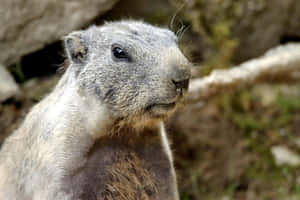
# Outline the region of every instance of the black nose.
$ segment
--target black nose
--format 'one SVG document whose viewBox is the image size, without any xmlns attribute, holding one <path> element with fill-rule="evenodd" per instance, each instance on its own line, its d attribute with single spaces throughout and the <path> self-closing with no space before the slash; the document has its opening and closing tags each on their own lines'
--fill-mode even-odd
<svg viewBox="0 0 300 200">
<path fill-rule="evenodd" d="M 183 93 L 183 92 L 187 91 L 189 84 L 189 79 L 185 79 L 183 80 L 172 80 L 172 81 L 174 84 L 177 92 L 180 93 L 181 96 Z"/>
</svg>

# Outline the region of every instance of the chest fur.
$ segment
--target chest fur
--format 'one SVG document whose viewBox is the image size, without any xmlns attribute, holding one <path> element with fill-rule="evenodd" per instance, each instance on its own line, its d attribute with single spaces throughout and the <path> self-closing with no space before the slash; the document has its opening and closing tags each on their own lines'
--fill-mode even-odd
<svg viewBox="0 0 300 200">
<path fill-rule="evenodd" d="M 70 193 L 74 196 L 74 199 L 95 200 L 105 199 L 106 200 L 140 200 L 173 199 L 173 186 L 175 183 L 172 171 L 170 160 L 164 151 L 160 140 L 151 138 L 144 138 L 139 140 L 135 139 L 134 142 L 130 141 L 125 141 L 119 138 L 106 138 L 97 142 L 88 154 L 86 164 L 82 168 L 75 171 L 66 178 L 65 183 L 65 192 Z"/>
</svg>

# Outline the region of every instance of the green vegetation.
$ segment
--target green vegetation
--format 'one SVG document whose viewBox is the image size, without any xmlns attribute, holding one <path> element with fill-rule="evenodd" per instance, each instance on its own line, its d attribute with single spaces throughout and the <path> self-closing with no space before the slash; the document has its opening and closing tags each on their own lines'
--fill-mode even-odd
<svg viewBox="0 0 300 200">
<path fill-rule="evenodd" d="M 293 121 L 296 120 L 300 113 L 300 105 L 299 96 L 287 96 L 283 94 L 275 88 L 271 88 L 275 94 L 273 102 L 268 105 L 262 105 L 262 99 L 253 90 L 245 89 L 225 95 L 219 99 L 219 104 L 220 108 L 223 112 L 224 117 L 236 126 L 244 135 L 244 139 L 248 141 L 247 144 L 248 153 L 256 156 L 255 161 L 249 165 L 245 171 L 245 179 L 256 184 L 255 189 L 259 190 L 259 199 L 272 199 L 277 195 L 284 198 L 293 194 L 299 197 L 299 184 L 297 181 L 298 168 L 286 166 L 277 166 L 274 161 L 273 156 L 270 151 L 271 145 L 281 144 L 292 147 L 294 147 L 294 141 L 296 137 L 291 131 L 295 129 Z M 229 192 L 234 194 L 236 187 L 230 187 Z M 278 188 L 278 190 L 274 190 L 274 188 Z M 271 191 L 269 193 L 265 191 Z"/>
<path fill-rule="evenodd" d="M 185 13 L 186 19 L 191 23 L 193 31 L 199 34 L 203 41 L 206 46 L 205 51 L 203 56 L 204 58 L 203 66 L 202 70 L 202 74 L 208 74 L 212 69 L 219 68 L 226 68 L 232 66 L 232 61 L 239 42 L 234 36 L 233 31 L 233 26 L 237 23 L 240 16 L 241 9 L 242 3 L 239 1 L 220 1 L 200 0 L 196 0 L 192 10 Z"/>
<path fill-rule="evenodd" d="M 250 90 L 245 89 L 234 93 L 225 94 L 220 100 L 220 107 L 224 112 L 224 116 L 231 121 L 238 127 L 248 133 L 255 131 L 265 131 L 273 129 L 285 128 L 287 126 L 292 123 L 293 118 L 300 110 L 300 103 L 298 95 L 294 97 L 282 95 L 278 91 L 274 102 L 267 106 L 262 105 L 261 99 Z"/>
<path fill-rule="evenodd" d="M 300 94 L 300 86 L 268 85 L 259 85 L 251 88 L 233 91 L 213 99 L 202 108 L 192 107 L 187 116 L 193 116 L 194 123 L 185 121 L 185 127 L 177 130 L 175 143 L 177 149 L 176 153 L 179 165 L 179 172 L 183 173 L 184 180 L 181 181 L 181 199 L 192 200 L 204 199 L 209 200 L 267 200 L 300 199 L 299 168 L 286 165 L 277 165 L 271 152 L 271 148 L 278 145 L 286 147 L 294 152 L 300 153 L 300 146 L 294 142 L 299 138 L 299 126 L 300 108 L 299 104 Z"/>
</svg>

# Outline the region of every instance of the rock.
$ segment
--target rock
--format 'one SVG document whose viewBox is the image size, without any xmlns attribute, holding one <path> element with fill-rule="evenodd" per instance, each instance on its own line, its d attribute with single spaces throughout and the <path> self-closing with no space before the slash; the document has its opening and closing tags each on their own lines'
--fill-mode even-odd
<svg viewBox="0 0 300 200">
<path fill-rule="evenodd" d="M 0 62 L 7 66 L 8 66 L 16 62 L 23 56 L 29 53 L 33 52 L 42 48 L 47 44 L 51 43 L 59 39 L 64 35 L 87 24 L 96 17 L 102 14 L 111 8 L 118 0 L 91 0 L 87 1 L 71 0 L 32 0 L 28 1 L 20 0 L 2 0 L 0 8 L 0 47 L 1 51 L 0 56 Z"/>
<path fill-rule="evenodd" d="M 210 44 L 215 51 L 223 53 L 227 56 L 233 56 L 233 60 L 238 63 L 242 62 L 248 59 L 256 57 L 271 48 L 277 46 L 280 42 L 299 41 L 300 37 L 300 0 L 272 0 L 272 4 L 267 0 L 212 0 L 189 0 L 186 7 L 185 14 L 186 18 L 191 22 L 193 30 L 199 33 L 205 42 Z M 231 48 L 234 49 L 231 55 L 226 54 Z M 233 38 L 237 45 L 233 43 Z"/>
<path fill-rule="evenodd" d="M 6 70 L 4 67 L 5 66 L 0 65 L 0 102 L 2 102 L 18 94 L 19 92 L 19 88 L 15 81 L 14 80 L 11 76 Z"/>
<path fill-rule="evenodd" d="M 261 104 L 264 106 L 270 106 L 275 103 L 278 93 L 274 86 L 267 84 L 258 84 L 260 85 L 256 85 L 253 90 L 254 94 L 258 96 L 261 101 Z"/>
<path fill-rule="evenodd" d="M 231 197 L 229 196 L 225 196 L 221 197 L 221 200 L 231 200 Z"/>
<path fill-rule="evenodd" d="M 296 138 L 295 140 L 294 138 L 294 142 L 299 149 L 300 147 L 300 138 Z"/>
<path fill-rule="evenodd" d="M 239 38 L 239 47 L 237 51 L 239 54 L 238 60 L 242 60 L 251 58 L 263 53 L 268 49 L 278 45 L 281 41 L 290 39 L 287 37 L 300 37 L 300 31 L 299 33 L 300 23 L 300 0 L 273 0 L 271 4 L 266 0 L 261 1 L 259 0 L 251 0 L 244 4 L 244 11 L 241 16 L 240 21 L 235 24 L 234 31 L 234 35 Z"/>
<path fill-rule="evenodd" d="M 280 166 L 281 165 L 287 165 L 294 166 L 299 166 L 300 164 L 300 157 L 295 153 L 290 150 L 286 147 L 282 146 L 275 146 L 271 148 L 271 151 L 274 157 L 276 164 Z"/>
<path fill-rule="evenodd" d="M 133 18 L 142 19 L 150 23 L 157 24 L 162 24 L 166 25 L 170 24 L 172 17 L 176 11 L 172 5 L 172 1 L 152 0 L 151 1 L 145 0 L 127 0 L 125 1 L 119 1 L 119 2 L 112 10 L 107 13 L 108 18 L 115 19 L 121 19 L 125 17 L 123 16 L 129 16 Z"/>
</svg>

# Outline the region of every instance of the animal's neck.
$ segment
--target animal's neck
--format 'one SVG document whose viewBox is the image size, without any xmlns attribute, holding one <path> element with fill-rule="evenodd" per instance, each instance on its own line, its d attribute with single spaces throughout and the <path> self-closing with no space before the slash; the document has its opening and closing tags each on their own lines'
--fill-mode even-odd
<svg viewBox="0 0 300 200">
<path fill-rule="evenodd" d="M 64 125 L 65 129 L 61 132 L 64 134 L 85 134 L 90 137 L 96 139 L 102 136 L 110 127 L 113 123 L 113 119 L 110 114 L 108 109 L 99 102 L 96 98 L 84 93 L 79 87 L 76 81 L 72 72 L 70 72 L 62 78 L 55 89 L 44 102 L 41 103 L 45 105 L 52 108 L 53 112 L 45 113 L 54 119 L 59 119 L 58 123 Z M 58 124 L 54 124 L 56 127 Z"/>
<path fill-rule="evenodd" d="M 40 134 L 42 132 L 47 140 L 46 143 L 52 144 L 47 151 L 53 151 L 53 162 L 57 162 L 60 159 L 67 163 L 61 163 L 61 165 L 75 166 L 75 168 L 81 167 L 78 160 L 82 160 L 85 155 L 93 146 L 96 142 L 103 138 L 112 136 L 116 138 L 118 137 L 125 142 L 146 140 L 150 138 L 160 138 L 160 124 L 158 120 L 150 124 L 146 127 L 140 128 L 133 127 L 127 124 L 119 126 L 119 124 L 112 116 L 110 112 L 95 99 L 92 97 L 88 97 L 81 93 L 75 81 L 69 76 L 64 76 L 53 92 L 42 102 L 36 107 L 34 112 L 39 113 L 43 110 L 44 111 L 39 122 L 42 124 L 39 128 L 43 130 L 36 131 Z"/>
</svg>

